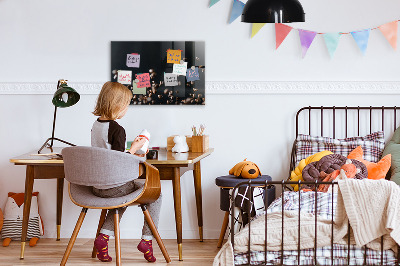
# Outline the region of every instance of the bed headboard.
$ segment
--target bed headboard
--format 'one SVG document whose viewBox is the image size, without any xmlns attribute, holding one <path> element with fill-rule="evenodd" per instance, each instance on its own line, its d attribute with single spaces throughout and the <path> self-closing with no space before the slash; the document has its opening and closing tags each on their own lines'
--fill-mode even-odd
<svg viewBox="0 0 400 266">
<path fill-rule="evenodd" d="M 296 137 L 300 134 L 306 134 L 316 136 L 323 136 L 335 138 L 344 138 L 358 136 L 362 136 L 377 131 L 383 131 L 386 140 L 390 138 L 392 134 L 398 125 L 397 117 L 399 117 L 396 112 L 400 111 L 400 107 L 393 106 L 389 107 L 384 106 L 378 107 L 372 106 L 366 107 L 356 106 L 331 106 L 327 107 L 321 106 L 318 107 L 312 106 L 300 108 L 296 115 Z M 295 162 L 295 144 L 294 142 L 291 157 L 290 172 L 296 167 Z"/>
</svg>

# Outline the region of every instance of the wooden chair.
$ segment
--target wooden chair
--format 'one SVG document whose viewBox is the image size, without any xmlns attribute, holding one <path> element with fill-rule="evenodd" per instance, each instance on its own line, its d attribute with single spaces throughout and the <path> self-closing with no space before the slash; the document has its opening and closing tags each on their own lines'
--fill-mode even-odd
<svg viewBox="0 0 400 266">
<path fill-rule="evenodd" d="M 145 204 L 151 203 L 158 199 L 161 192 L 161 188 L 159 172 L 155 167 L 142 161 L 139 157 L 122 152 L 92 147 L 77 147 L 72 147 L 64 148 L 62 152 L 64 164 L 65 179 L 69 181 L 69 196 L 73 203 L 81 207 L 83 207 L 63 257 L 60 265 L 65 265 L 67 261 L 88 209 L 102 209 L 96 236 L 97 237 L 102 226 L 105 220 L 106 214 L 108 209 L 116 209 L 114 220 L 116 265 L 121 265 L 120 233 L 118 208 L 133 205 L 139 205 L 143 212 L 145 219 L 149 226 L 158 244 L 167 263 L 171 261 L 166 249 Z M 134 175 L 139 176 L 145 176 L 145 180 L 137 180 L 145 182 L 143 188 L 123 197 L 113 198 L 103 198 L 95 196 L 91 190 L 91 186 L 114 185 L 129 181 Z M 96 257 L 96 251 L 93 247 L 92 257 Z M 138 170 L 137 166 L 138 160 L 142 162 Z"/>
</svg>

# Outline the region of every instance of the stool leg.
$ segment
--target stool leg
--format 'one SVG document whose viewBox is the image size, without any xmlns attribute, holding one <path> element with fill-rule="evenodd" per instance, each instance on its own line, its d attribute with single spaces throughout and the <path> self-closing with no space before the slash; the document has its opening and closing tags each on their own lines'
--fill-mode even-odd
<svg viewBox="0 0 400 266">
<path fill-rule="evenodd" d="M 116 265 L 119 266 L 121 265 L 121 255 L 120 238 L 120 234 L 119 217 L 119 213 L 118 209 L 115 209 L 114 220 L 114 225 L 115 243 L 116 261 Z"/>
<path fill-rule="evenodd" d="M 228 224 L 229 220 L 229 211 L 226 211 L 225 214 L 221 229 L 221 231 L 219 239 L 217 246 L 217 248 L 221 248 L 223 240 L 224 240 L 224 238 Z"/>
<path fill-rule="evenodd" d="M 103 209 L 101 213 L 101 215 L 99 221 L 98 227 L 97 231 L 95 240 L 97 238 L 103 225 L 105 221 L 105 218 L 107 213 L 107 209 Z M 97 251 L 94 245 L 93 244 L 92 257 L 92 258 L 96 258 Z"/>
</svg>

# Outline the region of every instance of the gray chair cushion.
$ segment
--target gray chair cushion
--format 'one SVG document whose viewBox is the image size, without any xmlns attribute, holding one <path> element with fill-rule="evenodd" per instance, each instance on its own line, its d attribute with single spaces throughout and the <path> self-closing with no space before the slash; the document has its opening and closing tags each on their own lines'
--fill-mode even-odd
<svg viewBox="0 0 400 266">
<path fill-rule="evenodd" d="M 132 193 L 125 196 L 113 198 L 103 198 L 96 196 L 92 193 L 92 187 L 88 186 L 79 185 L 70 183 L 70 195 L 73 200 L 78 204 L 83 206 L 87 206 L 96 208 L 102 208 L 116 206 L 129 202 L 136 198 L 143 190 L 144 186 L 137 190 Z M 138 182 L 145 182 L 145 180 L 136 180 L 135 183 Z"/>
<path fill-rule="evenodd" d="M 62 149 L 62 153 L 64 164 L 65 179 L 72 183 L 85 186 L 93 186 L 99 188 L 114 187 L 122 185 L 134 179 L 138 178 L 139 174 L 139 163 L 144 161 L 145 159 L 134 155 L 118 151 L 110 150 L 104 148 L 75 146 Z"/>
</svg>

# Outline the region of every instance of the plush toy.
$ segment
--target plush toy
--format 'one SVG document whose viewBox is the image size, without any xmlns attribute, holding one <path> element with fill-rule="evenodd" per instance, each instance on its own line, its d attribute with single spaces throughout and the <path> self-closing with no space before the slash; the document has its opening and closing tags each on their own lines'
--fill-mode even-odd
<svg viewBox="0 0 400 266">
<path fill-rule="evenodd" d="M 319 152 L 310 156 L 305 159 L 301 160 L 296 168 L 291 172 L 290 181 L 299 181 L 299 180 L 303 181 L 302 172 L 306 165 L 308 165 L 310 163 L 318 161 L 323 157 L 327 155 L 334 154 L 330 151 L 326 150 Z M 294 191 L 298 191 L 298 185 L 293 184 L 291 185 L 294 189 Z"/>
<path fill-rule="evenodd" d="M 3 246 L 5 247 L 9 246 L 11 240 L 21 240 L 21 231 L 22 229 L 24 193 L 16 193 L 10 192 L 4 209 L 4 220 L 3 227 L 1 231 L 3 242 Z M 37 197 L 39 193 L 35 191 L 32 195 L 31 205 L 28 226 L 27 239 L 30 239 L 29 246 L 35 246 L 41 235 L 43 235 L 43 226 L 38 210 L 38 202 Z"/>
<path fill-rule="evenodd" d="M 250 161 L 247 161 L 247 157 L 244 161 L 237 163 L 229 172 L 230 175 L 234 175 L 238 177 L 240 176 L 241 177 L 250 179 L 257 178 L 261 173 L 257 165 L 254 163 Z"/>
<path fill-rule="evenodd" d="M 178 136 L 175 136 L 173 140 L 175 144 L 176 145 L 172 148 L 172 152 L 179 152 L 177 153 L 184 152 L 188 152 L 189 150 L 189 148 L 186 141 L 186 137 L 185 136 L 181 136 L 177 135 Z"/>
<path fill-rule="evenodd" d="M 348 156 L 349 159 L 355 159 L 359 161 L 360 161 L 366 165 L 368 172 L 368 179 L 372 179 L 376 180 L 380 179 L 384 179 L 390 168 L 391 164 L 391 154 L 388 154 L 382 158 L 379 162 L 375 163 L 367 161 L 363 159 L 363 151 L 361 146 L 359 146 L 353 150 Z"/>
</svg>

